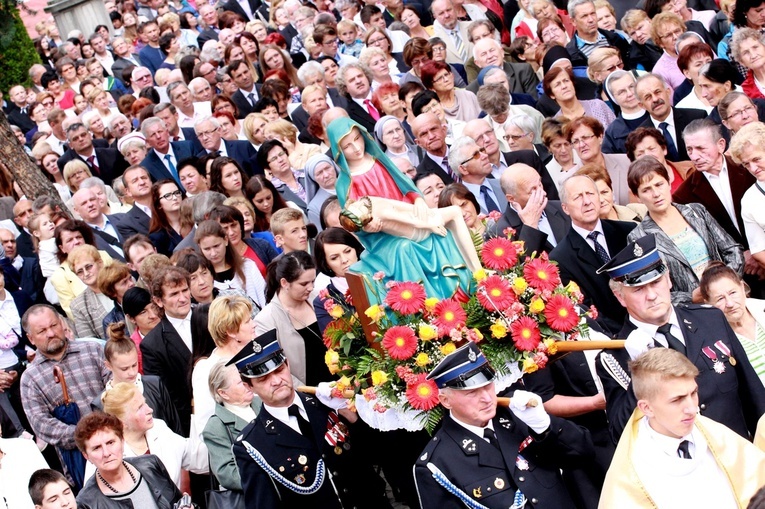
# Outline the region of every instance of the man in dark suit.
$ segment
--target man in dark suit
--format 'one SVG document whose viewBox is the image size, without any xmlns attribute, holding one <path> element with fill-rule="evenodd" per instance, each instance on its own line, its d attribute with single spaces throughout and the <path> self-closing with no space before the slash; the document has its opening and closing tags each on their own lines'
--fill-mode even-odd
<svg viewBox="0 0 765 509">
<path fill-rule="evenodd" d="M 198 8 L 200 16 L 203 20 L 207 28 L 204 29 L 198 36 L 197 40 L 200 48 L 202 48 L 207 41 L 212 40 L 218 41 L 218 35 L 220 30 L 219 25 L 218 11 L 211 5 L 204 4 Z"/>
<path fill-rule="evenodd" d="M 651 116 L 640 127 L 651 127 L 661 130 L 667 142 L 667 160 L 675 162 L 688 160 L 688 155 L 682 133 L 686 126 L 694 120 L 707 117 L 706 111 L 693 109 L 678 109 L 672 108 L 672 90 L 659 75 L 651 74 L 645 74 L 638 79 L 635 86 L 635 92 L 641 105 Z"/>
<path fill-rule="evenodd" d="M 598 311 L 598 321 L 607 333 L 615 334 L 621 329 L 626 313 L 624 309 L 608 286 L 609 277 L 605 274 L 596 274 L 597 270 L 610 260 L 611 255 L 620 252 L 627 244 L 627 236 L 635 227 L 636 223 L 599 219 L 600 200 L 596 184 L 588 176 L 574 176 L 563 182 L 561 189 L 561 203 L 563 211 L 571 218 L 572 228 L 550 253 L 550 258 L 558 262 L 561 279 L 564 284 L 574 281 L 580 288 L 585 299 L 583 303 L 588 306 L 595 305 Z"/>
<path fill-rule="evenodd" d="M 139 165 L 128 168 L 123 174 L 122 179 L 125 186 L 126 195 L 132 198 L 134 202 L 133 207 L 122 216 L 116 226 L 119 233 L 124 239 L 128 239 L 134 235 L 138 234 L 149 235 L 149 229 L 151 218 L 151 189 L 152 183 L 150 175 L 147 169 Z"/>
<path fill-rule="evenodd" d="M 217 120 L 211 116 L 196 123 L 194 128 L 206 153 L 217 152 L 222 156 L 226 156 L 231 158 L 238 162 L 249 176 L 257 174 L 263 174 L 263 169 L 257 166 L 256 160 L 257 153 L 251 143 L 241 140 L 223 140 L 221 137 L 220 126 Z M 199 135 L 204 132 L 204 136 Z"/>
<path fill-rule="evenodd" d="M 153 280 L 151 291 L 155 304 L 163 310 L 164 316 L 156 327 L 144 337 L 140 345 L 145 374 L 158 376 L 166 387 L 174 403 L 183 427 L 183 435 L 188 437 L 191 417 L 191 388 L 189 384 L 188 369 L 190 364 L 192 349 L 191 323 L 193 312 L 191 305 L 191 296 L 189 288 L 190 276 L 186 270 L 171 266 L 160 269 Z"/>
<path fill-rule="evenodd" d="M 449 411 L 443 418 L 441 427 L 419 457 L 414 472 L 421 509 L 441 509 L 449 507 L 519 507 L 515 502 L 518 491 L 536 509 L 572 509 L 577 507 L 561 479 L 560 468 L 592 459 L 594 450 L 589 431 L 566 420 L 547 414 L 538 394 L 517 390 L 512 396 L 510 408 L 498 408 L 494 379 L 495 375 L 484 355 L 474 343 L 469 343 L 450 354 L 426 376 L 439 387 L 439 401 Z"/>
<path fill-rule="evenodd" d="M 123 262 L 125 261 L 124 254 L 122 247 L 126 239 L 119 232 L 117 225 L 122 214 L 106 215 L 101 211 L 97 196 L 92 188 L 81 188 L 72 196 L 73 206 L 74 210 L 93 231 L 98 248 L 106 250 L 113 257 Z"/>
<path fill-rule="evenodd" d="M 502 217 L 487 233 L 489 237 L 504 235 L 504 230 L 509 227 L 515 230 L 512 240 L 524 240 L 526 253 L 545 251 L 549 253 L 567 234 L 571 226 L 571 220 L 563 211 L 559 201 L 548 200 L 537 171 L 532 167 L 522 163 L 517 163 L 510 166 L 503 174 L 500 180 L 501 187 L 507 198 L 508 205 Z"/>
<path fill-rule="evenodd" d="M 5 257 L 0 259 L 0 264 L 3 268 L 5 276 L 5 288 L 12 292 L 20 290 L 27 294 L 34 303 L 47 303 L 43 290 L 46 280 L 43 276 L 37 257 L 25 257 L 19 254 L 17 241 L 12 231 L 0 227 L 0 241 L 5 251 Z"/>
<path fill-rule="evenodd" d="M 411 128 L 415 137 L 415 143 L 423 149 L 424 154 L 417 168 L 417 173 L 436 173 L 447 185 L 461 180 L 460 176 L 452 171 L 449 165 L 449 148 L 446 144 L 446 138 L 447 130 L 435 113 L 422 113 L 413 120 Z"/>
<path fill-rule="evenodd" d="M 576 30 L 570 41 L 566 46 L 573 66 L 586 68 L 588 64 L 588 56 L 592 50 L 586 54 L 582 49 L 585 45 L 595 45 L 600 39 L 605 39 L 607 45 L 619 49 L 625 70 L 633 69 L 630 59 L 630 48 L 628 42 L 615 32 L 598 28 L 598 19 L 594 2 L 583 2 L 573 7 L 573 12 L 568 12 Z"/>
<path fill-rule="evenodd" d="M 114 178 L 121 176 L 128 165 L 124 158 L 117 150 L 110 148 L 96 148 L 91 134 L 82 123 L 74 123 L 67 130 L 67 137 L 70 147 L 56 162 L 63 173 L 65 164 L 77 157 L 87 164 L 93 176 L 99 177 L 107 184 L 112 182 Z"/>
<path fill-rule="evenodd" d="M 171 142 L 184 141 L 190 141 L 193 145 L 193 153 L 196 154 L 202 151 L 202 147 L 197 137 L 193 127 L 185 127 L 181 128 L 178 123 L 179 119 L 177 108 L 173 105 L 169 103 L 160 103 L 155 106 L 153 111 L 155 116 L 163 120 L 169 133 L 169 138 Z"/>
<path fill-rule="evenodd" d="M 33 202 L 29 200 L 23 199 L 17 202 L 13 207 L 13 222 L 18 226 L 20 233 L 16 240 L 18 248 L 18 254 L 24 257 L 37 257 L 31 235 L 27 229 L 28 222 L 33 212 L 32 206 Z"/>
<path fill-rule="evenodd" d="M 241 1 L 235 0 L 227 0 L 222 6 L 222 11 L 229 11 L 240 15 L 247 21 L 252 21 L 257 19 L 257 12 L 263 5 L 260 0 L 245 0 Z M 268 16 L 266 16 L 265 20 L 268 20 Z"/>
<path fill-rule="evenodd" d="M 450 150 L 449 160 L 452 171 L 461 176 L 461 182 L 475 197 L 480 207 L 477 212 L 484 214 L 495 212 L 503 213 L 507 205 L 507 200 L 498 180 L 491 177 L 491 165 L 484 149 L 480 148 L 471 138 L 463 137 L 454 142 Z"/>
<path fill-rule="evenodd" d="M 476 65 L 481 69 L 490 66 L 495 66 L 502 67 L 506 74 L 511 93 L 527 94 L 533 97 L 535 101 L 538 97 L 537 86 L 539 83 L 539 79 L 530 64 L 524 63 L 510 63 L 503 60 L 504 52 L 500 43 L 492 38 L 485 38 L 476 42 L 473 51 Z M 475 80 L 467 86 L 467 90 L 477 93 L 480 84 Z"/>
<path fill-rule="evenodd" d="M 369 133 L 373 133 L 376 121 L 384 115 L 373 106 L 371 101 L 372 95 L 371 85 L 372 81 L 371 71 L 357 62 L 343 66 L 338 70 L 336 78 L 336 86 L 341 95 L 346 97 L 348 104 L 347 110 L 349 117 L 366 128 Z"/>
<path fill-rule="evenodd" d="M 690 305 L 672 306 L 670 295 L 670 275 L 657 250 L 655 236 L 648 235 L 627 244 L 625 249 L 614 255 L 608 265 L 603 268 L 610 276 L 616 297 L 627 310 L 628 315 L 617 338 L 626 338 L 625 348 L 600 352 L 595 366 L 603 384 L 612 438 L 617 442 L 637 403 L 631 384 L 628 362 L 652 347 L 667 347 L 684 354 L 701 372 L 697 378 L 699 408 L 702 415 L 717 421 L 746 438 L 754 435 L 759 417 L 765 412 L 765 390 L 737 337 L 720 311 L 710 306 Z"/>
<path fill-rule="evenodd" d="M 360 448 L 353 446 L 352 434 L 339 417 L 347 415 L 346 402 L 333 398 L 323 396 L 322 383 L 318 395 L 312 396 L 295 392 L 289 363 L 278 341 L 276 330 L 271 330 L 247 343 L 243 348 L 227 365 L 235 365 L 242 379 L 264 403 L 257 416 L 236 439 L 233 449 L 245 498 L 252 507 L 306 507 L 330 509 L 339 509 L 343 507 L 361 507 L 373 509 L 387 509 L 391 507 L 385 496 L 385 486 L 380 477 L 373 472 L 368 461 L 360 461 Z M 320 479 L 331 472 L 331 481 Z M 334 436 L 338 443 L 331 443 L 328 436 Z"/>
<path fill-rule="evenodd" d="M 480 147 L 485 149 L 492 167 L 492 176 L 496 179 L 500 179 L 502 175 L 509 166 L 516 163 L 522 163 L 534 168 L 541 177 L 542 185 L 549 200 L 558 200 L 559 197 L 557 187 L 539 156 L 531 150 L 521 150 L 505 153 L 501 153 L 499 142 L 493 129 L 484 119 L 475 119 L 467 122 L 461 134 L 475 140 Z"/>
<path fill-rule="evenodd" d="M 11 125 L 15 125 L 21 129 L 24 134 L 35 128 L 36 124 L 30 117 L 31 111 L 28 110 L 26 99 L 27 96 L 25 88 L 21 85 L 14 85 L 9 91 L 9 95 L 10 101 L 7 115 L 8 121 Z"/>
<path fill-rule="evenodd" d="M 144 120 L 141 129 L 149 149 L 145 158 L 141 164 L 149 173 L 154 181 L 169 179 L 174 180 L 182 190 L 184 189 L 181 183 L 177 168 L 179 162 L 194 155 L 194 147 L 190 141 L 169 142 L 169 132 L 163 120 L 154 117 Z"/>
<path fill-rule="evenodd" d="M 238 87 L 238 90 L 230 97 L 236 105 L 239 111 L 239 118 L 242 119 L 255 111 L 254 108 L 260 97 L 260 85 L 256 84 L 254 77 L 251 71 L 251 66 L 243 60 L 233 60 L 227 68 L 227 73 Z"/>
<path fill-rule="evenodd" d="M 135 66 L 137 67 L 142 65 L 140 58 L 137 54 L 132 53 L 132 47 L 122 37 L 118 37 L 113 40 L 114 57 L 114 62 L 111 68 L 112 73 L 117 79 L 121 79 L 123 70 L 131 66 Z"/>
</svg>

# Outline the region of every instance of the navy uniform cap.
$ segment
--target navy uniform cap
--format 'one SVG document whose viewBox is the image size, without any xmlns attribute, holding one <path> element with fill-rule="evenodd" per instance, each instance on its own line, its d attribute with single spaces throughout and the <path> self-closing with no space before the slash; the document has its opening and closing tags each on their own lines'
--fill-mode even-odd
<svg viewBox="0 0 765 509">
<path fill-rule="evenodd" d="M 606 272 L 610 278 L 627 286 L 641 286 L 652 282 L 658 279 L 666 272 L 667 268 L 662 259 L 656 246 L 656 240 L 654 234 L 649 234 L 630 243 L 607 263 L 596 271 L 599 274 Z"/>
<path fill-rule="evenodd" d="M 286 361 L 286 357 L 278 341 L 276 330 L 270 330 L 248 342 L 225 366 L 235 364 L 241 376 L 248 378 L 258 378 L 267 375 L 279 367 Z"/>
<path fill-rule="evenodd" d="M 434 380 L 439 389 L 448 388 L 462 390 L 467 390 L 485 386 L 494 380 L 495 372 L 484 355 L 475 343 L 470 342 L 448 355 L 426 376 L 427 380 Z"/>
</svg>

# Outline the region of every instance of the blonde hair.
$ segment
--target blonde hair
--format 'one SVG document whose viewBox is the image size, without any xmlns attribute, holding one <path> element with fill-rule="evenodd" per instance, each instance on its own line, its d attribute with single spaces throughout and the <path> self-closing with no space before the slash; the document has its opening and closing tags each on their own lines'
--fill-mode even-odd
<svg viewBox="0 0 765 509">
<path fill-rule="evenodd" d="M 105 94 L 108 93 L 104 90 L 100 88 L 94 87 L 94 88 L 90 90 L 87 94 L 86 98 L 88 103 L 92 104 L 101 94 Z"/>
<path fill-rule="evenodd" d="M 145 281 L 148 288 L 151 288 L 151 285 L 153 278 L 161 268 L 167 267 L 172 265 L 170 259 L 165 255 L 158 253 L 152 253 L 143 260 L 139 269 L 139 276 Z"/>
<path fill-rule="evenodd" d="M 594 5 L 596 10 L 605 7 L 608 9 L 611 14 L 611 15 L 615 17 L 615 10 L 614 8 L 608 0 L 595 0 Z"/>
<path fill-rule="evenodd" d="M 68 187 L 71 189 L 70 177 L 75 173 L 83 169 L 86 170 L 88 177 L 92 177 L 92 173 L 90 169 L 86 163 L 78 158 L 77 158 L 70 161 L 64 166 L 63 177 Z"/>
<path fill-rule="evenodd" d="M 261 113 L 249 113 L 242 121 L 242 125 L 245 135 L 250 143 L 256 144 L 252 134 L 254 129 L 254 120 L 261 120 L 267 124 L 269 120 Z"/>
<path fill-rule="evenodd" d="M 338 34 L 341 30 L 352 28 L 356 29 L 357 33 L 357 38 L 358 36 L 358 25 L 354 22 L 350 20 L 344 19 L 342 19 L 342 20 L 338 22 L 337 27 Z M 731 0 L 729 1 L 733 1 L 735 0 Z"/>
<path fill-rule="evenodd" d="M 236 196 L 238 197 L 230 197 L 226 199 L 222 204 L 233 207 L 238 209 L 238 206 L 243 206 L 247 208 L 250 212 L 254 222 L 256 214 L 252 202 L 242 197 Z"/>
<path fill-rule="evenodd" d="M 32 149 L 32 155 L 34 158 L 42 163 L 44 157 L 49 154 L 54 154 L 58 156 L 47 141 L 43 140 L 39 140 Z"/>
<path fill-rule="evenodd" d="M 730 144 L 730 150 L 732 158 L 737 164 L 741 164 L 742 160 L 742 155 L 745 149 L 750 146 L 761 147 L 765 147 L 765 124 L 758 122 L 753 122 L 742 127 L 732 138 Z"/>
<path fill-rule="evenodd" d="M 67 262 L 72 270 L 73 271 L 75 270 L 75 266 L 80 262 L 85 261 L 89 259 L 95 263 L 102 262 L 101 258 L 97 248 L 91 245 L 86 244 L 75 247 L 68 255 Z"/>
<path fill-rule="evenodd" d="M 265 130 L 266 135 L 268 138 L 268 133 L 272 133 L 278 136 L 280 136 L 290 141 L 294 146 L 296 143 L 298 135 L 298 131 L 295 125 L 288 121 L 283 119 L 278 119 L 278 120 L 270 122 L 266 125 Z"/>
<path fill-rule="evenodd" d="M 664 26 L 672 24 L 680 28 L 683 32 L 687 31 L 685 24 L 679 16 L 672 12 L 668 11 L 657 14 L 651 21 L 651 38 L 657 46 L 660 46 L 659 40 L 660 42 L 659 29 Z"/>
<path fill-rule="evenodd" d="M 359 57 L 359 61 L 365 66 L 369 67 L 369 63 L 373 57 L 378 56 L 382 56 L 387 59 L 387 56 L 384 51 L 377 47 L 367 47 L 363 48 L 361 52 Z"/>
<path fill-rule="evenodd" d="M 121 421 L 125 422 L 128 412 L 128 405 L 140 391 L 135 384 L 130 384 L 125 382 L 121 382 L 116 384 L 110 389 L 104 392 L 101 398 L 104 412 L 116 417 Z"/>
<path fill-rule="evenodd" d="M 305 106 L 306 96 L 310 95 L 308 94 L 318 93 L 322 95 L 322 98 L 325 94 L 325 89 L 318 85 L 309 85 L 302 90 L 301 97 L 301 105 Z"/>
<path fill-rule="evenodd" d="M 600 68 L 607 59 L 616 56 L 621 59 L 621 55 L 618 49 L 611 47 L 601 47 L 595 49 L 588 58 L 587 75 L 591 81 L 598 84 L 602 83 L 594 77 L 596 72 L 601 72 Z"/>
<path fill-rule="evenodd" d="M 633 390 L 638 400 L 646 400 L 655 396 L 663 384 L 673 380 L 698 377 L 699 369 L 684 355 L 674 350 L 665 348 L 653 348 L 642 354 L 629 364 L 632 380 Z"/>
<path fill-rule="evenodd" d="M 237 333 L 242 324 L 250 317 L 252 310 L 252 306 L 247 298 L 240 296 L 225 296 L 214 299 L 209 308 L 208 317 L 208 330 L 217 347 L 221 347 L 225 345 L 229 342 L 229 333 Z"/>
<path fill-rule="evenodd" d="M 270 229 L 273 235 L 279 235 L 283 233 L 286 223 L 298 220 L 305 220 L 303 213 L 299 210 L 288 207 L 279 210 L 273 213 L 270 222 Z"/>
<path fill-rule="evenodd" d="M 625 13 L 620 22 L 621 29 L 626 32 L 635 27 L 643 21 L 647 20 L 651 21 L 646 12 L 640 9 L 630 9 Z"/>
</svg>

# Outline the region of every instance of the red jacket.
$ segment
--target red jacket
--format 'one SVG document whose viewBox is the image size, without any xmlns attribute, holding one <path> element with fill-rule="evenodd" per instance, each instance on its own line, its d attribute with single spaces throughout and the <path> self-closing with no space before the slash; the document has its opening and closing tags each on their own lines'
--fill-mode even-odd
<svg viewBox="0 0 765 509">
<path fill-rule="evenodd" d="M 756 85 L 753 73 L 750 69 L 747 74 L 746 78 L 742 84 L 742 88 L 745 94 L 749 97 L 753 99 L 765 99 L 765 95 L 761 92 L 758 86 Z"/>
</svg>

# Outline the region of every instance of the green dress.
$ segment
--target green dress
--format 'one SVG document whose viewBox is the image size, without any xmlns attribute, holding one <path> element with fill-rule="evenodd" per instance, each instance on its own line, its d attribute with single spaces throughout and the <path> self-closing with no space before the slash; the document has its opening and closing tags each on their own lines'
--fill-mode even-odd
<svg viewBox="0 0 765 509">
<path fill-rule="evenodd" d="M 378 302 L 378 297 L 369 292 L 371 277 L 380 272 L 384 273 L 383 284 L 389 281 L 415 281 L 424 285 L 428 297 L 449 298 L 459 291 L 469 292 L 473 276 L 468 269 L 451 233 L 443 237 L 434 234 L 419 242 L 381 232 L 369 233 L 361 231 L 357 235 L 365 249 L 359 261 L 351 270 L 366 277 L 370 302 Z M 348 118 L 335 119 L 328 127 L 327 132 L 334 158 L 340 169 L 336 186 L 339 203 L 343 208 L 349 199 L 357 199 L 363 196 L 373 196 L 404 201 L 411 204 L 422 195 L 410 179 L 395 166 L 362 126 Z M 353 127 L 358 127 L 364 139 L 366 151 L 376 159 L 374 167 L 365 174 L 352 179 L 345 157 L 339 147 L 340 140 L 350 132 Z"/>
</svg>

